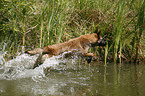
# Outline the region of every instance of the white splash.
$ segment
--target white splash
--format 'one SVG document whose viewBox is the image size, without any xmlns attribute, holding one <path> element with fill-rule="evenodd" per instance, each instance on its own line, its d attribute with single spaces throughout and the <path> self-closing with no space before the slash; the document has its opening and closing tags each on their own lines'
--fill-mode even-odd
<svg viewBox="0 0 145 96">
<path fill-rule="evenodd" d="M 0 79 L 12 79 L 21 78 L 25 78 L 29 77 L 36 78 L 40 76 L 44 76 L 45 75 L 44 73 L 44 69 L 48 67 L 54 67 L 59 64 L 59 59 L 58 61 L 56 57 L 54 57 L 46 59 L 44 63 L 38 67 L 37 67 L 34 69 L 32 69 L 35 62 L 38 56 L 38 55 L 31 56 L 27 54 L 23 54 L 19 56 L 18 56 L 14 59 L 7 62 L 5 61 L 3 57 L 0 60 L 2 62 L 1 65 L 2 63 L 0 70 L 1 74 L 0 72 Z"/>
</svg>

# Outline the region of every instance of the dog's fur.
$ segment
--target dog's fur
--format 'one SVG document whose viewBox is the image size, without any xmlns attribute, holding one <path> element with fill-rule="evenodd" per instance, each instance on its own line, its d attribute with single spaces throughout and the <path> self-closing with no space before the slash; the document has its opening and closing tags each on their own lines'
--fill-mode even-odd
<svg viewBox="0 0 145 96">
<path fill-rule="evenodd" d="M 83 35 L 79 37 L 72 39 L 69 40 L 69 41 L 58 44 L 50 45 L 47 46 L 42 49 L 40 48 L 35 49 L 31 51 L 27 51 L 25 52 L 32 55 L 35 54 L 40 54 L 39 57 L 38 57 L 36 62 L 39 62 L 39 64 L 41 60 L 43 55 L 46 54 L 47 54 L 47 56 L 48 58 L 54 56 L 58 55 L 63 52 L 67 51 L 76 50 L 81 51 L 83 56 L 87 56 L 92 57 L 95 55 L 92 53 L 88 53 L 88 51 L 89 47 L 94 46 L 92 47 L 97 46 L 105 46 L 106 44 L 106 43 L 102 38 L 100 34 L 100 31 L 99 33 L 97 28 L 93 34 L 89 34 Z M 38 66 L 38 63 L 35 63 L 34 68 Z"/>
</svg>

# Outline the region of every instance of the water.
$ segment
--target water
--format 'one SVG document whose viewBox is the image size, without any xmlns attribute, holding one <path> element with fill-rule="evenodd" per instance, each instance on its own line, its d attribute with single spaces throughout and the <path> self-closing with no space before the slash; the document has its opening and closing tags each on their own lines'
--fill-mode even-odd
<svg viewBox="0 0 145 96">
<path fill-rule="evenodd" d="M 1 54 L 0 61 L 0 96 L 94 96 L 145 96 L 145 64 L 142 63 L 138 65 L 134 64 L 118 64 L 108 63 L 106 67 L 105 67 L 103 62 L 93 62 L 90 64 L 86 64 L 86 62 L 80 58 L 74 57 L 74 59 L 68 58 L 70 59 L 64 59 L 62 55 L 60 56 L 53 57 L 46 60 L 43 64 L 38 67 L 34 69 L 32 69 L 34 63 L 38 55 L 30 56 L 26 54 L 23 54 L 18 56 L 14 59 L 6 62 L 2 55 Z"/>
</svg>

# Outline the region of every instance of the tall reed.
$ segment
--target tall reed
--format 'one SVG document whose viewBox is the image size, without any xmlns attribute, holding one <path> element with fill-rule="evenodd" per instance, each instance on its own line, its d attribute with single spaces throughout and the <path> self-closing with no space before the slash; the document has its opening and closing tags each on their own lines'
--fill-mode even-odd
<svg viewBox="0 0 145 96">
<path fill-rule="evenodd" d="M 108 40 L 108 44 L 105 50 L 105 56 L 102 56 L 103 53 L 96 52 L 98 57 L 110 61 L 115 61 L 113 62 L 125 60 L 129 61 L 134 59 L 135 63 L 140 55 L 142 55 L 140 50 L 144 50 L 144 44 L 140 42 L 143 41 L 144 29 L 144 0 L 115 0 L 111 1 L 105 0 L 76 0 L 47 0 L 43 1 L 39 0 L 21 0 L 13 2 L 9 0 L 2 0 L 1 7 L 0 32 L 0 38 L 1 36 L 0 42 L 7 42 L 6 50 L 9 50 L 10 53 L 14 53 L 18 51 L 20 52 L 20 48 L 17 48 L 17 46 L 22 46 L 29 50 L 38 47 L 43 47 L 49 44 L 54 44 L 63 42 L 72 38 L 74 38 L 91 32 L 97 25 L 102 32 L 105 37 L 104 39 Z"/>
<path fill-rule="evenodd" d="M 48 44 L 51 44 L 53 34 L 51 30 L 52 30 L 53 26 L 54 14 L 54 8 L 52 8 L 50 12 L 51 12 L 51 16 L 49 17 L 48 18 L 47 27 L 47 31 L 48 33 L 47 32 L 48 38 Z M 54 2 L 52 5 L 54 6 Z"/>
<path fill-rule="evenodd" d="M 134 62 L 137 62 L 138 58 L 138 53 L 140 44 L 140 40 L 142 35 L 142 33 L 144 30 L 144 14 L 145 2 L 143 2 L 145 1 L 141 2 L 140 6 L 141 4 L 141 6 L 138 12 L 139 14 L 137 24 L 137 28 L 139 28 L 139 32 L 136 32 L 136 44 L 137 42 L 136 47 L 136 54 Z"/>
<path fill-rule="evenodd" d="M 45 14 L 46 10 L 48 6 L 47 5 L 49 4 L 47 4 L 49 0 L 43 1 L 46 3 L 41 3 L 44 5 L 42 6 L 41 7 L 41 15 L 40 19 L 41 17 L 40 22 L 41 22 L 40 31 L 40 46 L 38 47 L 43 47 L 45 46 L 41 44 L 44 44 L 43 41 L 44 43 L 43 38 L 43 34 L 44 24 L 45 20 L 44 22 Z"/>
<path fill-rule="evenodd" d="M 126 1 L 122 0 L 122 2 L 120 2 L 119 6 L 118 4 L 117 15 L 117 19 L 116 24 L 117 22 L 114 34 L 114 62 L 116 62 L 118 54 L 119 43 L 122 42 L 120 40 L 122 35 L 122 31 L 123 27 L 122 28 L 123 23 L 122 25 L 123 21 L 123 18 L 124 20 L 123 15 L 123 14 L 125 6 L 125 2 Z"/>
<path fill-rule="evenodd" d="M 22 32 L 21 33 L 23 34 L 22 37 L 23 42 L 22 47 L 22 53 L 24 53 L 25 49 L 24 45 L 25 47 L 25 33 L 26 35 L 25 26 L 25 19 L 26 9 L 24 8 L 23 7 L 22 14 L 21 26 Z"/>
<path fill-rule="evenodd" d="M 108 40 L 105 48 L 105 67 L 107 65 L 107 61 L 108 49 Z"/>
</svg>

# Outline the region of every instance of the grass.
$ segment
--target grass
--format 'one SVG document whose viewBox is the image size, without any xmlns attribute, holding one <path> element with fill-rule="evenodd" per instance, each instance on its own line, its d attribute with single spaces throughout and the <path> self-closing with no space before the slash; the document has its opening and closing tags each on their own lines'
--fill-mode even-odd
<svg viewBox="0 0 145 96">
<path fill-rule="evenodd" d="M 123 32 L 123 23 L 122 25 L 124 17 L 123 14 L 125 7 L 125 1 L 123 0 L 122 1 L 118 3 L 120 4 L 116 7 L 118 7 L 117 10 L 117 16 L 116 20 L 117 18 L 115 29 L 115 31 L 113 35 L 114 35 L 114 48 L 115 46 L 114 51 L 114 62 L 116 62 L 118 54 L 119 43 L 122 41 L 120 40 Z"/>
<path fill-rule="evenodd" d="M 6 42 L 6 46 L 5 50 L 8 51 L 7 57 L 15 55 L 19 52 L 24 52 L 25 49 L 31 49 L 39 47 L 43 47 L 49 44 L 61 43 L 68 40 L 88 33 L 92 33 L 94 28 L 98 27 L 101 32 L 102 30 L 102 35 L 108 42 L 105 52 L 102 49 L 96 50 L 96 55 L 100 58 L 104 59 L 106 63 L 108 61 L 121 62 L 126 61 L 130 62 L 131 61 L 138 62 L 145 58 L 145 44 L 144 46 L 145 41 L 144 34 L 145 36 L 144 27 L 144 11 L 145 5 L 144 0 L 47 0 L 43 1 L 39 0 L 22 0 L 24 1 L 16 0 L 1 0 L 0 7 L 1 16 L 0 23 L 0 38 L 1 46 Z"/>
<path fill-rule="evenodd" d="M 105 67 L 107 65 L 107 61 L 108 49 L 108 40 L 106 45 L 105 52 Z"/>
</svg>

